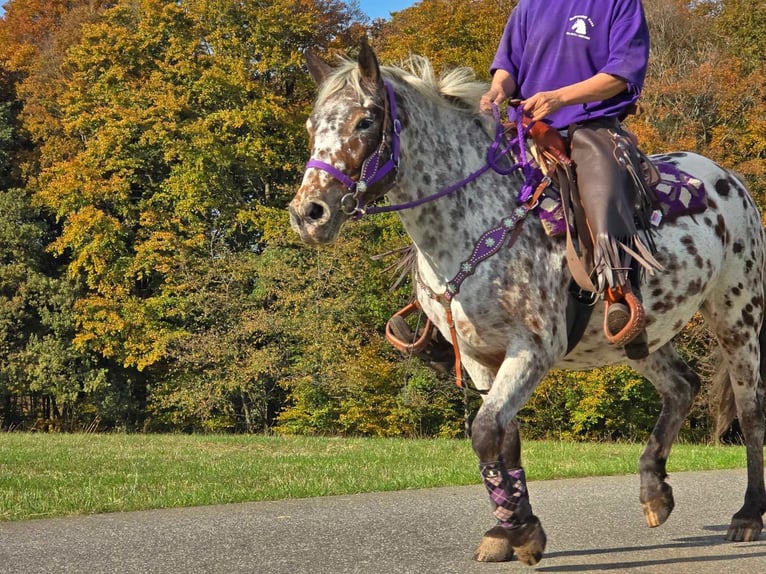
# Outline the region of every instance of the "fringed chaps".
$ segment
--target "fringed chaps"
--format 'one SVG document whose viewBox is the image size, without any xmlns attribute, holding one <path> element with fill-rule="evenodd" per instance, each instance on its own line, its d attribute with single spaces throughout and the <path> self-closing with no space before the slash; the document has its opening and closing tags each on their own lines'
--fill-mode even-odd
<svg viewBox="0 0 766 574">
<path fill-rule="evenodd" d="M 630 136 L 615 118 L 603 118 L 571 125 L 569 129 L 570 155 L 575 165 L 580 206 L 584 213 L 588 230 L 579 229 L 580 249 L 597 291 L 602 295 L 607 288 L 619 287 L 628 283 L 630 270 L 634 262 L 643 270 L 651 274 L 664 268 L 654 257 L 654 244 L 650 230 L 650 218 L 654 202 L 653 193 L 643 178 L 640 154 Z"/>
</svg>

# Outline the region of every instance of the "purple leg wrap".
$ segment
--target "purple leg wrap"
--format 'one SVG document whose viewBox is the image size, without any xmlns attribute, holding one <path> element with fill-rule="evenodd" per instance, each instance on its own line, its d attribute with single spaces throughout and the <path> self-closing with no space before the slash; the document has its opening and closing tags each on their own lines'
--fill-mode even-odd
<svg viewBox="0 0 766 574">
<path fill-rule="evenodd" d="M 524 524 L 514 514 L 522 501 L 528 501 L 528 497 L 525 474 L 523 468 L 519 468 L 508 471 L 503 461 L 499 461 L 480 464 L 480 471 L 491 501 L 497 506 L 493 513 L 503 528 L 510 529 L 516 528 Z"/>
</svg>

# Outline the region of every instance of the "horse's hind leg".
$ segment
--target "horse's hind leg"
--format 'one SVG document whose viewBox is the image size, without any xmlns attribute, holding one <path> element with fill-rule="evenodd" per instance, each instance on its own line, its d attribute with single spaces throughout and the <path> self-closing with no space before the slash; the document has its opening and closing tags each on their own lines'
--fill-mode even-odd
<svg viewBox="0 0 766 574">
<path fill-rule="evenodd" d="M 766 490 L 764 486 L 763 444 L 764 438 L 763 389 L 762 384 L 755 384 L 751 379 L 746 381 L 741 378 L 732 376 L 734 394 L 740 426 L 744 436 L 746 445 L 748 483 L 743 506 L 732 518 L 726 537 L 729 541 L 754 541 L 759 539 L 763 526 L 762 516 L 766 511 Z"/>
<path fill-rule="evenodd" d="M 745 276 L 741 284 L 731 290 L 718 306 L 710 300 L 702 310 L 703 315 L 716 335 L 728 375 L 728 382 L 732 392 L 725 395 L 725 399 L 734 401 L 737 414 L 746 445 L 748 483 L 742 508 L 733 516 L 725 539 L 733 541 L 752 541 L 758 539 L 763 528 L 762 516 L 766 509 L 766 489 L 764 485 L 764 462 L 763 458 L 764 428 L 762 369 L 766 366 L 766 334 L 762 326 L 764 297 L 750 295 L 756 291 L 755 286 L 746 282 L 751 277 Z M 719 412 L 729 410 L 729 404 L 718 404 Z"/>
<path fill-rule="evenodd" d="M 646 447 L 639 460 L 640 483 L 640 501 L 643 507 L 645 520 L 649 527 L 655 527 L 664 523 L 674 508 L 672 489 L 666 482 L 666 462 L 671 448 L 700 388 L 700 378 L 678 355 L 670 342 L 645 359 L 630 363 L 637 371 L 651 381 L 662 399 L 662 409 Z"/>
<path fill-rule="evenodd" d="M 764 438 L 763 387 L 758 358 L 760 357 L 760 368 L 764 366 L 762 354 L 766 351 L 766 332 L 762 327 L 759 339 L 760 354 L 753 340 L 745 344 L 734 346 L 735 341 L 741 341 L 741 330 L 739 338 L 719 338 L 724 354 L 733 396 L 740 425 L 746 444 L 748 482 L 743 507 L 733 516 L 725 539 L 732 541 L 751 541 L 758 540 L 763 527 L 762 515 L 766 512 L 766 489 L 764 485 L 764 471 L 763 448 Z"/>
</svg>

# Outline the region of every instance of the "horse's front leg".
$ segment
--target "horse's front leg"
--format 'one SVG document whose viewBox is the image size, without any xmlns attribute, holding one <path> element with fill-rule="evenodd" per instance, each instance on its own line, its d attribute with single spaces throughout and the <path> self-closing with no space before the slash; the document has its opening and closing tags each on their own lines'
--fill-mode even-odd
<svg viewBox="0 0 766 574">
<path fill-rule="evenodd" d="M 542 557 L 546 543 L 546 536 L 539 520 L 532 512 L 527 491 L 526 478 L 521 463 L 519 429 L 514 417 L 527 400 L 548 369 L 548 364 L 528 351 L 524 351 L 512 358 L 506 358 L 496 377 L 493 385 L 474 421 L 472 428 L 472 445 L 480 461 L 480 473 L 488 492 L 497 524 L 486 533 L 475 555 L 475 559 L 481 561 L 507 561 L 515 553 L 520 561 L 528 565 L 535 565 Z"/>
<path fill-rule="evenodd" d="M 474 560 L 486 562 L 497 562 L 510 561 L 514 554 L 514 550 L 511 538 L 508 534 L 508 530 L 499 523 L 484 534 L 483 538 L 474 555 Z M 521 442 L 518 422 L 515 418 L 504 431 L 501 444 L 501 456 L 507 469 L 517 475 L 523 472 L 521 462 Z M 497 510 L 498 504 L 490 493 L 490 500 L 493 506 L 493 514 Z"/>
</svg>

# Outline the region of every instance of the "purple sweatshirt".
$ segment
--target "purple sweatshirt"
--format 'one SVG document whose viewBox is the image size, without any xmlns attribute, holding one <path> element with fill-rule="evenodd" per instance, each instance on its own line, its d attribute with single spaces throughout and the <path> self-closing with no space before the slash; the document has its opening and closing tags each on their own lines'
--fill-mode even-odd
<svg viewBox="0 0 766 574">
<path fill-rule="evenodd" d="M 575 122 L 602 117 L 623 117 L 627 107 L 638 99 L 642 88 L 648 63 L 649 35 L 641 0 L 520 0 L 508 20 L 491 68 L 493 74 L 498 68 L 510 72 L 518 86 L 515 97 L 528 98 L 538 92 L 552 90 L 587 79 L 600 72 L 611 74 L 627 81 L 627 89 L 615 96 L 603 101 L 564 107 L 544 119 L 558 129 L 562 129 Z"/>
</svg>

